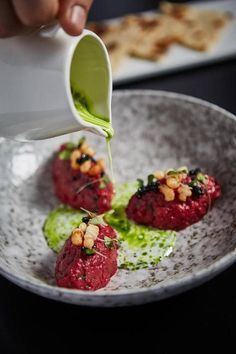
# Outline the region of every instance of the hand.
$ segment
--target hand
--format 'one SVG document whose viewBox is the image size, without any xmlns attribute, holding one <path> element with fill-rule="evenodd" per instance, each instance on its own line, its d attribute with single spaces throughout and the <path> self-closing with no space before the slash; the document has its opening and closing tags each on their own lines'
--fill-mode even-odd
<svg viewBox="0 0 236 354">
<path fill-rule="evenodd" d="M 4 38 L 14 36 L 18 34 L 30 32 L 44 25 L 49 25 L 58 21 L 64 30 L 69 34 L 75 36 L 81 34 L 86 22 L 88 12 L 92 4 L 93 0 L 0 0 L 0 38 Z"/>
</svg>

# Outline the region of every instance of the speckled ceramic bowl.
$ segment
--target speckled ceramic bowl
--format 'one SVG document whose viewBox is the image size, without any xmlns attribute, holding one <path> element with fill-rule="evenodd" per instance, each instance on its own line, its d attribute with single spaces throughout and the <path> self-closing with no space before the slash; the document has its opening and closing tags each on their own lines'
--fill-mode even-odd
<svg viewBox="0 0 236 354">
<path fill-rule="evenodd" d="M 47 246 L 42 233 L 42 226 L 48 212 L 58 203 L 53 195 L 50 171 L 50 158 L 59 145 L 70 138 L 66 136 L 47 141 L 25 144 L 1 140 L 0 148 L 0 273 L 20 286 L 33 292 L 46 297 L 75 304 L 94 306 L 119 306 L 144 303 L 169 297 L 199 284 L 211 278 L 234 262 L 236 258 L 236 181 L 235 177 L 236 165 L 236 118 L 231 114 L 213 105 L 194 98 L 172 93 L 148 91 L 128 91 L 114 94 L 113 103 L 113 118 L 116 134 L 113 143 L 113 155 L 115 175 L 117 182 L 129 180 L 144 176 L 156 169 L 163 169 L 185 165 L 192 167 L 201 167 L 210 174 L 215 175 L 222 186 L 223 195 L 206 217 L 200 222 L 178 233 L 177 242 L 173 253 L 159 264 L 157 269 L 132 272 L 120 270 L 105 289 L 94 292 L 86 292 L 57 288 L 53 275 L 56 256 Z M 104 141 L 90 134 L 89 140 L 101 157 L 106 154 Z"/>
</svg>

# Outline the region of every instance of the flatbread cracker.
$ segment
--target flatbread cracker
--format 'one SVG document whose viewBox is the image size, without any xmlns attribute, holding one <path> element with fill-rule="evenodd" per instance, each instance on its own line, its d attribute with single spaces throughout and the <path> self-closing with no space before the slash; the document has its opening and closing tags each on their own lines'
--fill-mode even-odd
<svg viewBox="0 0 236 354">
<path fill-rule="evenodd" d="M 171 44 L 176 41 L 176 37 L 178 37 L 179 33 L 177 34 L 179 28 L 178 24 L 176 20 L 169 17 L 156 15 L 155 17 L 135 16 L 126 16 L 122 21 L 122 27 L 126 33 L 126 37 L 130 42 L 129 51 L 128 49 L 130 55 L 140 58 L 156 61 L 163 57 L 163 56 L 168 50 Z"/>
<path fill-rule="evenodd" d="M 162 3 L 160 6 L 161 11 L 166 15 L 174 18 L 179 21 L 179 25 L 182 26 L 182 31 L 178 32 L 180 33 L 178 40 L 179 43 L 187 47 L 200 51 L 206 51 L 212 48 L 219 38 L 221 34 L 225 28 L 230 22 L 232 15 L 223 12 L 211 10 L 199 10 L 191 6 L 180 4 L 166 3 Z"/>
</svg>

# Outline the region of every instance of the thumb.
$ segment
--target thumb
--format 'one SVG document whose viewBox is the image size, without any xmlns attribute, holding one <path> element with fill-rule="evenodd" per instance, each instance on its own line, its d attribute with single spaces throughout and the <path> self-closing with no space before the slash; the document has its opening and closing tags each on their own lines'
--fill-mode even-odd
<svg viewBox="0 0 236 354">
<path fill-rule="evenodd" d="M 60 8 L 58 18 L 61 25 L 66 32 L 71 35 L 74 36 L 81 34 L 85 26 L 87 18 L 88 12 L 92 4 L 92 0 L 62 0 L 60 4 Z"/>
</svg>

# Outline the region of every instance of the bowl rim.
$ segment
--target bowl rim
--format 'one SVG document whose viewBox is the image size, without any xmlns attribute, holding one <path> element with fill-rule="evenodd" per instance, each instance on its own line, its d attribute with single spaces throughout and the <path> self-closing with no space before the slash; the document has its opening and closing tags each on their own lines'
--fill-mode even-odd
<svg viewBox="0 0 236 354">
<path fill-rule="evenodd" d="M 23 275 L 17 276 L 15 275 L 0 265 L 0 274 L 14 283 L 24 288 L 31 290 L 44 296 L 45 292 L 50 292 L 51 298 L 62 300 L 61 295 L 65 294 L 77 297 L 79 298 L 80 296 L 92 298 L 103 297 L 115 297 L 119 296 L 143 294 L 149 293 L 168 292 L 172 289 L 176 289 L 184 287 L 188 287 L 191 283 L 198 283 L 202 280 L 209 278 L 226 269 L 236 261 L 236 247 L 232 251 L 227 253 L 219 259 L 208 266 L 195 272 L 187 274 L 188 275 L 165 281 L 165 280 L 150 287 L 116 290 L 106 290 L 100 289 L 97 291 L 87 291 L 63 288 L 57 286 L 44 283 L 39 283 L 32 278 L 32 280 L 26 279 Z M 225 109 L 220 107 L 217 105 L 195 97 L 169 91 L 159 90 L 116 90 L 113 94 L 114 97 L 141 96 L 148 96 L 168 98 L 173 99 L 177 99 L 183 102 L 190 102 L 210 109 L 225 116 L 225 118 L 232 119 L 236 124 L 236 116 Z M 6 139 L 0 139 L 0 147 L 5 140 Z"/>
</svg>

